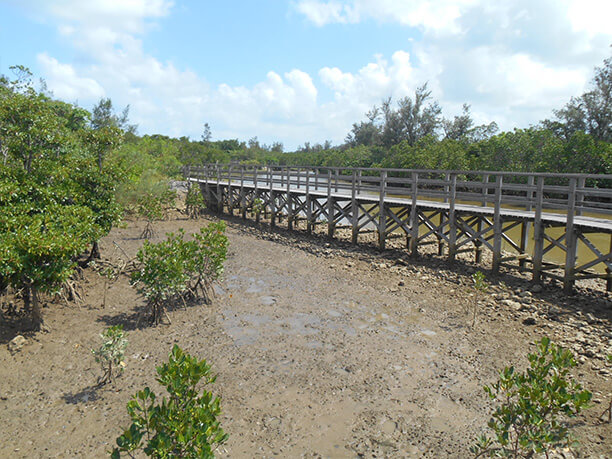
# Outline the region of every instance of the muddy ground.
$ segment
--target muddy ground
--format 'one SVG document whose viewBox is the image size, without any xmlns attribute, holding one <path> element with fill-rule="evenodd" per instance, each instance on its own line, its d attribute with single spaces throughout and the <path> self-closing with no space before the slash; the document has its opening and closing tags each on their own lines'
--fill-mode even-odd
<svg viewBox="0 0 612 459">
<path fill-rule="evenodd" d="M 382 253 L 366 245 L 355 247 L 345 243 L 250 223 L 245 225 L 237 218 L 227 218 L 230 249 L 223 280 L 216 287 L 217 295 L 211 305 L 196 305 L 170 311 L 171 324 L 149 327 L 138 323 L 144 303 L 123 275 L 109 287 L 103 309 L 105 280 L 91 269 L 84 270 L 82 304 L 48 303 L 44 311 L 49 333 L 22 333 L 4 305 L 0 352 L 0 457 L 30 458 L 43 457 L 104 457 L 129 421 L 125 406 L 133 393 L 147 385 L 159 391 L 154 368 L 165 361 L 173 343 L 210 362 L 218 376 L 213 391 L 222 397 L 222 426 L 231 437 L 218 452 L 219 457 L 469 457 L 468 447 L 487 423 L 492 406 L 481 386 L 494 381 L 498 371 L 506 365 L 526 366 L 526 354 L 535 349 L 533 342 L 546 335 L 574 350 L 580 363 L 573 374 L 594 394 L 595 404 L 571 423 L 581 445 L 572 453 L 577 457 L 612 457 L 612 425 L 596 421 L 612 393 L 612 370 L 602 359 L 612 351 L 611 302 L 606 293 L 584 290 L 572 297 L 563 296 L 558 286 L 545 284 L 533 294 L 527 281 L 509 276 L 489 277 L 493 287 L 483 295 L 473 289 L 471 276 L 475 268 L 463 260 L 449 266 L 440 258 L 425 256 L 412 261 L 401 251 L 390 250 Z M 109 325 L 123 323 L 129 336 L 125 372 L 114 384 L 95 388 L 99 370 L 89 349 L 100 345 L 99 333 Z M 126 227 L 115 229 L 101 243 L 102 256 L 113 263 L 133 257 L 141 244 L 142 221 L 128 221 Z M 155 223 L 157 241 L 167 232 L 183 228 L 190 234 L 215 216 L 194 221 L 177 214 L 172 220 Z M 10 352 L 7 345 L 18 333 L 26 337 L 22 348 Z M 474 329 L 470 310 L 476 303 L 478 312 Z"/>
</svg>

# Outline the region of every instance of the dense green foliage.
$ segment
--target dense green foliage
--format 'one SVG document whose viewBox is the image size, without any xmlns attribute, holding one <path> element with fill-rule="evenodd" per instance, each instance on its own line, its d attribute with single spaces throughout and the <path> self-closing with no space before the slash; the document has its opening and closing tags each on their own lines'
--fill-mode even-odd
<svg viewBox="0 0 612 459">
<path fill-rule="evenodd" d="M 76 258 L 108 232 L 120 216 L 120 208 L 115 198 L 115 186 L 121 175 L 113 166 L 101 171 L 97 156 L 91 153 L 87 138 L 92 129 L 88 124 L 89 113 L 75 106 L 54 100 L 34 89 L 30 81 L 30 73 L 25 69 L 17 67 L 18 77 L 15 81 L 0 78 L 0 150 L 2 157 L 0 168 L 0 291 L 10 286 L 22 295 L 26 312 L 31 313 L 36 327 L 43 325 L 38 298 L 40 292 L 52 293 L 58 291 L 74 272 Z"/>
<path fill-rule="evenodd" d="M 168 306 L 176 301 L 201 297 L 208 300 L 210 296 L 210 284 L 221 275 L 227 254 L 228 240 L 225 234 L 225 223 L 219 222 L 202 227 L 199 233 L 195 233 L 192 240 L 186 240 L 182 228 L 177 234 L 169 233 L 166 240 L 156 243 L 145 241 L 142 247 L 137 253 L 138 269 L 132 273 L 132 283 L 145 298 L 147 302 L 152 321 L 156 323 L 160 323 Z"/>
<path fill-rule="evenodd" d="M 158 376 L 157 381 L 166 388 L 169 396 L 156 403 L 156 396 L 148 387 L 136 393 L 128 404 L 127 409 L 133 423 L 116 441 L 118 447 L 113 450 L 111 458 L 119 458 L 122 452 L 126 452 L 132 457 L 132 453 L 141 449 L 148 457 L 159 458 L 214 458 L 214 447 L 225 442 L 229 436 L 223 431 L 217 418 L 221 412 L 220 399 L 207 390 L 200 392 L 197 386 L 202 380 L 205 385 L 214 383 L 216 377 L 211 375 L 211 367 L 203 360 L 199 361 L 175 345 L 169 357 L 169 362 L 157 367 Z"/>
<path fill-rule="evenodd" d="M 514 367 L 506 367 L 500 374 L 499 380 L 490 387 L 485 386 L 485 390 L 491 399 L 499 400 L 500 404 L 495 410 L 487 426 L 493 431 L 494 437 L 481 436 L 471 450 L 477 456 L 502 457 L 531 457 L 535 454 L 546 453 L 559 446 L 570 447 L 570 438 L 568 428 L 560 417 L 574 417 L 588 404 L 592 396 L 590 392 L 582 389 L 581 385 L 570 378 L 569 370 L 576 365 L 572 353 L 568 350 L 551 343 L 548 338 L 544 338 L 538 343 L 537 352 L 528 355 L 530 367 L 524 372 L 517 372 Z"/>
</svg>

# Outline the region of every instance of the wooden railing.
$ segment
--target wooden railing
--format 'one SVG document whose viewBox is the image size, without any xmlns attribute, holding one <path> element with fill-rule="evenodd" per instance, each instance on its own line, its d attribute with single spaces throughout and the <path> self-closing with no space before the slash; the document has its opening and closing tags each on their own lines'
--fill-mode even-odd
<svg viewBox="0 0 612 459">
<path fill-rule="evenodd" d="M 370 194 L 374 196 L 429 200 L 450 203 L 465 203 L 485 207 L 511 208 L 540 213 L 545 211 L 574 216 L 589 215 L 597 218 L 608 219 L 612 214 L 612 175 L 525 173 L 486 171 L 385 169 L 361 168 L 270 166 L 251 166 L 236 164 L 215 164 L 198 167 L 190 166 L 184 169 L 185 176 L 195 179 L 227 183 L 231 186 L 255 185 L 259 188 L 266 189 L 274 188 L 302 190 L 309 193 L 326 192 L 356 195 Z"/>
</svg>

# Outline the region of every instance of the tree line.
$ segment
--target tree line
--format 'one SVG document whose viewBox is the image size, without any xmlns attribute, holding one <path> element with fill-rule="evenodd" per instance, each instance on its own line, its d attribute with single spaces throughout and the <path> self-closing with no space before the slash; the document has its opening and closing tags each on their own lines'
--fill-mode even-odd
<svg viewBox="0 0 612 459">
<path fill-rule="evenodd" d="M 142 168 L 154 167 L 165 174 L 178 175 L 183 165 L 200 165 L 208 162 L 258 164 L 441 169 L 497 170 L 522 172 L 581 173 L 612 173 L 612 56 L 596 68 L 588 90 L 580 96 L 572 98 L 564 107 L 553 111 L 552 116 L 532 126 L 501 132 L 495 122 L 476 126 L 470 112 L 470 105 L 464 104 L 462 114 L 446 119 L 438 102 L 434 100 L 426 83 L 417 88 L 414 94 L 394 102 L 389 97 L 366 113 L 365 121 L 355 122 L 342 145 L 333 145 L 329 140 L 321 144 L 306 142 L 295 151 L 285 152 L 282 143 L 262 144 L 254 137 L 245 142 L 235 139 L 211 141 L 211 127 L 206 123 L 201 140 L 192 140 L 187 137 L 175 138 L 159 135 L 130 136 L 119 151 L 118 157 L 128 164 L 136 158 L 143 159 Z"/>
</svg>

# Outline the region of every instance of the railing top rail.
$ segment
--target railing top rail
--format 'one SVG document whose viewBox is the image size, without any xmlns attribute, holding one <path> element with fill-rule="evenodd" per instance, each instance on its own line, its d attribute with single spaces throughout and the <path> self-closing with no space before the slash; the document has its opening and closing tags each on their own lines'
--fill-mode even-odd
<svg viewBox="0 0 612 459">
<path fill-rule="evenodd" d="M 203 166 L 230 167 L 243 166 L 248 168 L 255 167 L 267 167 L 273 169 L 297 168 L 314 170 L 319 169 L 339 171 L 341 170 L 348 171 L 362 171 L 402 173 L 437 174 L 470 175 L 482 175 L 512 177 L 525 177 L 566 178 L 612 180 L 612 174 L 594 174 L 572 173 L 559 173 L 525 172 L 498 171 L 488 170 L 466 170 L 444 169 L 413 169 L 391 168 L 371 168 L 353 167 L 323 166 L 281 165 L 242 165 L 234 163 L 228 164 L 218 164 L 210 163 Z M 198 167 L 202 166 L 190 166 L 190 168 Z"/>
</svg>

